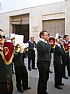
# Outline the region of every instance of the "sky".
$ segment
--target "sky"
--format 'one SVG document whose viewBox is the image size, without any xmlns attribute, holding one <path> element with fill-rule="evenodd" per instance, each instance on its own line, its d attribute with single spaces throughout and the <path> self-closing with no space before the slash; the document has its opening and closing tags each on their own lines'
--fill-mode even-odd
<svg viewBox="0 0 70 94">
<path fill-rule="evenodd" d="M 64 0 L 0 0 L 1 4 L 1 7 L 0 12 L 3 12 L 15 10 L 25 8 L 36 6 L 46 4 L 58 2 L 62 1 L 66 1 Z"/>
</svg>

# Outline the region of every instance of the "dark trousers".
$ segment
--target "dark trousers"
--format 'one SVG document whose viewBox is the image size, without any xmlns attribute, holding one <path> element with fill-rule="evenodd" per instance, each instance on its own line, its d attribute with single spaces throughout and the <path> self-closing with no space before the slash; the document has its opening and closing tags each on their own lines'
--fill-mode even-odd
<svg viewBox="0 0 70 94">
<path fill-rule="evenodd" d="M 38 85 L 37 90 L 37 94 L 46 94 L 47 84 L 47 83 L 49 76 L 49 65 L 47 69 L 43 69 L 45 68 L 41 65 L 38 67 L 39 73 Z"/>
<path fill-rule="evenodd" d="M 32 69 L 30 68 L 34 69 L 35 67 L 35 51 L 29 51 L 28 56 L 28 69 Z M 32 63 L 32 68 L 31 65 L 31 61 Z"/>
<path fill-rule="evenodd" d="M 4 83 L 0 82 L 0 94 L 12 94 L 14 92 L 10 90 L 8 91 L 7 87 L 7 83 Z"/>
<path fill-rule="evenodd" d="M 7 94 L 7 87 L 6 83 L 1 83 L 0 81 L 0 94 Z"/>
<path fill-rule="evenodd" d="M 28 88 L 28 75 L 27 70 L 25 66 L 16 66 L 15 69 L 16 81 L 16 85 L 18 90 L 21 90 L 22 86 L 23 88 L 24 89 Z"/>
<path fill-rule="evenodd" d="M 62 66 L 61 62 L 55 61 L 54 62 L 54 67 L 55 79 L 55 86 L 59 86 L 62 82 Z"/>
<path fill-rule="evenodd" d="M 67 67 L 68 75 L 69 77 L 70 75 L 70 64 L 69 55 L 64 55 L 62 59 L 63 65 L 63 76 L 66 76 L 65 67 Z"/>
</svg>

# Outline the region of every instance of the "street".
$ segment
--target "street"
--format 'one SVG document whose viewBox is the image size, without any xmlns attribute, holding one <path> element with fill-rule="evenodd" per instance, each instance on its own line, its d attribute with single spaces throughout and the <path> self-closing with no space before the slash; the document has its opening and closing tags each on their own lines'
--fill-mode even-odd
<svg viewBox="0 0 70 94">
<path fill-rule="evenodd" d="M 70 76 L 69 79 L 63 79 L 64 86 L 61 86 L 64 88 L 61 90 L 54 88 L 54 72 L 53 66 L 52 62 L 50 68 L 53 72 L 53 73 L 50 73 L 48 83 L 48 91 L 47 89 L 48 93 L 49 94 L 70 94 Z M 32 68 L 32 71 L 30 71 L 26 70 L 28 71 L 29 79 L 29 87 L 31 87 L 31 89 L 24 91 L 24 93 L 21 94 L 38 94 L 37 93 L 37 88 L 38 74 L 38 70 L 33 70 Z M 13 75 L 13 79 L 14 87 L 13 94 L 20 94 L 22 93 L 19 93 L 16 88 L 15 75 L 14 73 Z M 26 68 L 27 66 L 27 59 L 26 57 L 25 62 Z"/>
</svg>

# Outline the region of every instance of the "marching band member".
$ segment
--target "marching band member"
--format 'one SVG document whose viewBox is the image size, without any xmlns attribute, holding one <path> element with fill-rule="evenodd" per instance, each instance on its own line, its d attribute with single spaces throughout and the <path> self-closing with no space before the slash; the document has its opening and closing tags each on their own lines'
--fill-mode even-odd
<svg viewBox="0 0 70 94">
<path fill-rule="evenodd" d="M 53 36 L 49 36 L 49 41 L 48 39 L 49 42 L 47 43 L 50 43 L 51 47 L 52 47 L 50 55 L 51 59 L 50 64 L 51 66 L 51 60 L 53 63 L 53 53 L 55 46 L 55 38 Z M 54 73 L 53 72 L 52 70 L 51 72 L 49 67 L 49 71 L 50 73 Z"/>
<path fill-rule="evenodd" d="M 40 39 L 37 44 L 37 56 L 38 54 L 37 59 L 38 57 L 37 61 L 37 65 L 39 73 L 38 85 L 37 90 L 37 94 L 48 94 L 46 90 L 47 90 L 47 82 L 49 77 L 49 73 L 50 61 L 50 53 L 51 47 L 49 43 L 48 42 L 48 35 L 47 31 L 41 31 L 39 35 Z"/>
<path fill-rule="evenodd" d="M 13 93 L 13 89 L 12 76 L 12 66 L 11 65 L 13 57 L 13 51 L 14 47 L 13 44 L 6 42 L 5 41 L 5 36 L 3 31 L 1 29 L 0 32 L 0 94 L 12 94 Z"/>
<path fill-rule="evenodd" d="M 66 77 L 65 66 L 67 67 L 68 75 L 69 77 L 70 75 L 70 68 L 69 55 L 69 45 L 68 47 L 69 36 L 68 35 L 64 35 L 63 39 L 64 49 L 64 54 L 62 58 L 63 64 L 63 78 L 68 79 L 68 77 Z"/>
<path fill-rule="evenodd" d="M 17 90 L 21 93 L 25 92 L 23 91 L 26 90 L 30 89 L 30 87 L 28 87 L 28 75 L 27 70 L 24 64 L 24 60 L 25 56 L 24 49 L 20 44 L 17 44 L 15 47 L 14 59 L 13 59 L 15 70 L 16 80 L 16 84 Z"/>
<path fill-rule="evenodd" d="M 61 46 L 61 41 L 59 35 L 58 38 L 56 40 L 56 45 L 54 49 L 54 68 L 55 78 L 55 82 L 54 87 L 58 89 L 62 89 L 63 88 L 59 85 L 64 85 L 64 83 L 62 83 L 62 56 L 64 53 L 64 51 Z"/>
</svg>

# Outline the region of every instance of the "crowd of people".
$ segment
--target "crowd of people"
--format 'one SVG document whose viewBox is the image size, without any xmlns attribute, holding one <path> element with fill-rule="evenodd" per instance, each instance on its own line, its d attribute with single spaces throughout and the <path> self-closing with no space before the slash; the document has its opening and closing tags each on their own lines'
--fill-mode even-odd
<svg viewBox="0 0 70 94">
<path fill-rule="evenodd" d="M 36 43 L 34 39 L 34 37 L 31 37 L 29 41 L 27 42 L 29 45 L 27 54 L 28 58 L 28 69 L 30 72 L 33 68 L 34 70 L 38 69 L 39 75 L 37 89 L 37 94 L 48 94 L 47 88 L 47 84 L 49 77 L 50 68 L 51 58 L 51 54 L 52 52 L 54 56 L 53 57 L 54 74 L 54 87 L 58 89 L 62 89 L 62 85 L 64 85 L 63 80 L 62 82 L 62 78 L 67 79 L 69 79 L 70 75 L 70 61 L 69 52 L 70 46 L 69 37 L 68 35 L 64 35 L 63 39 L 59 34 L 57 38 L 52 37 L 50 40 L 50 36 L 47 31 L 41 31 L 39 35 L 40 38 L 38 42 Z M 12 42 L 9 44 L 6 40 L 4 32 L 1 29 L 0 32 L 0 75 L 1 73 L 0 80 L 0 94 L 13 94 L 13 89 L 12 72 L 12 63 L 13 61 L 15 71 L 16 81 L 16 87 L 19 92 L 22 93 L 25 91 L 23 90 L 29 90 L 32 88 L 28 86 L 28 72 L 26 67 L 24 63 L 24 59 L 26 56 L 25 49 L 18 44 L 17 44 L 14 49 L 13 47 L 13 43 Z M 36 69 L 35 62 L 35 49 L 37 49 L 37 67 Z M 5 60 L 7 59 L 8 61 L 8 56 L 6 55 L 10 54 L 10 57 L 9 62 Z M 65 67 L 67 67 L 67 69 L 68 77 L 66 76 L 66 71 Z M 11 45 L 10 49 L 9 50 L 8 45 Z M 12 51 L 11 49 L 12 46 Z M 6 46 L 8 47 L 5 47 Z"/>
<path fill-rule="evenodd" d="M 58 89 L 62 89 L 62 88 L 61 86 L 65 84 L 62 82 L 62 78 L 67 79 L 69 78 L 67 76 L 66 78 L 65 68 L 67 65 L 68 75 L 70 78 L 70 63 L 69 50 L 70 44 L 69 40 L 69 36 L 68 35 L 64 35 L 63 40 L 62 38 L 59 34 L 58 36 L 55 40 L 52 36 L 51 40 L 50 37 L 48 36 L 48 32 L 46 31 L 41 31 L 39 37 L 40 35 L 40 39 L 37 44 L 37 55 L 38 53 L 37 59 L 38 57 L 37 61 L 37 65 L 39 73 L 38 85 L 37 90 L 37 94 L 48 94 L 47 89 L 47 82 L 49 78 L 49 73 L 50 63 L 51 57 L 51 53 L 52 51 L 54 56 L 53 57 L 54 73 L 54 87 Z M 49 40 L 50 38 L 50 41 L 47 40 Z"/>
</svg>

